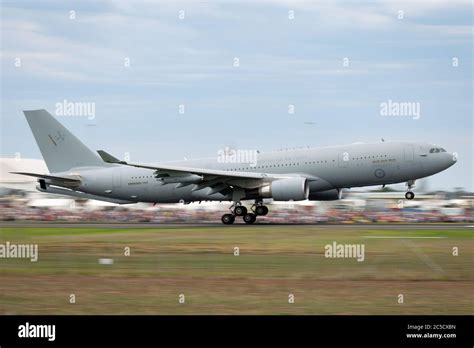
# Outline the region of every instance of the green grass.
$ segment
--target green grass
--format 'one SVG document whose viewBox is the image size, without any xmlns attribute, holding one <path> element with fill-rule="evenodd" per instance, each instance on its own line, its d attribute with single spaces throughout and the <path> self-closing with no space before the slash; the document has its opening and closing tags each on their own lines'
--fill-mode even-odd
<svg viewBox="0 0 474 348">
<path fill-rule="evenodd" d="M 246 226 L 186 227 L 130 228 L 4 228 L 0 230 L 0 242 L 39 244 L 39 261 L 35 263 L 20 259 L 0 259 L 0 314 L 86 314 L 90 313 L 119 314 L 471 314 L 474 308 L 472 292 L 473 284 L 473 261 L 474 233 L 473 229 L 423 230 L 371 230 L 358 225 L 351 228 L 326 228 L 322 226 Z M 324 257 L 324 246 L 333 242 L 350 244 L 361 243 L 365 245 L 365 262 L 358 262 L 353 259 L 329 259 Z M 367 236 L 403 236 L 446 237 L 439 239 L 368 239 Z M 114 258 L 114 265 L 100 265 L 98 258 Z M 405 297 L 405 304 L 397 304 L 397 296 L 402 292 Z M 288 304 L 288 293 L 294 293 L 296 300 L 294 304 Z M 186 304 L 178 304 L 178 297 L 182 292 L 186 297 Z M 68 303 L 71 292 L 76 295 L 77 303 Z M 124 247 L 131 247 L 131 256 L 124 256 Z M 452 256 L 452 247 L 459 247 L 459 256 Z M 232 255 L 235 246 L 240 247 L 240 256 Z"/>
</svg>

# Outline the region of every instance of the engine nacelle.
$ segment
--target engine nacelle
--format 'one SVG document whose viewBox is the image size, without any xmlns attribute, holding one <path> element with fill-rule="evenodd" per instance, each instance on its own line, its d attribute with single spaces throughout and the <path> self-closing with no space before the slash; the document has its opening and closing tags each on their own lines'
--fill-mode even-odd
<svg viewBox="0 0 474 348">
<path fill-rule="evenodd" d="M 259 196 L 266 198 L 272 198 L 276 201 L 298 201 L 307 199 L 309 194 L 309 187 L 306 178 L 297 177 L 291 178 L 275 180 L 269 185 L 259 188 Z"/>
<path fill-rule="evenodd" d="M 334 189 L 329 190 L 316 192 L 311 192 L 308 199 L 314 201 L 325 201 L 338 200 L 342 198 L 342 190 Z"/>
</svg>

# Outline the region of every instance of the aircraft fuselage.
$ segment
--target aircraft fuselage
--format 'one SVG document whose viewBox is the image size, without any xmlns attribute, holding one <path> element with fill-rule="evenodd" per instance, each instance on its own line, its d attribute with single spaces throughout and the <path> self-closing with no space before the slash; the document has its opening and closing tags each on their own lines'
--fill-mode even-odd
<svg viewBox="0 0 474 348">
<path fill-rule="evenodd" d="M 435 174 L 448 168 L 456 162 L 456 156 L 434 145 L 423 143 L 382 142 L 369 144 L 360 144 L 315 148 L 304 148 L 292 150 L 285 150 L 259 154 L 252 163 L 232 163 L 232 159 L 226 162 L 219 161 L 215 158 L 170 162 L 165 163 L 178 166 L 198 168 L 216 169 L 229 171 L 277 174 L 300 175 L 309 178 L 309 199 L 317 197 L 317 193 L 338 189 L 377 185 L 384 185 L 412 181 Z M 197 189 L 199 182 L 186 184 L 174 183 L 165 183 L 159 178 L 155 178 L 155 170 L 120 165 L 112 164 L 106 167 L 85 167 L 75 168 L 56 175 L 80 175 L 82 185 L 76 189 L 82 192 L 107 198 L 132 202 L 172 203 L 208 200 L 224 201 L 232 200 L 232 193 L 212 192 L 210 188 Z M 247 180 L 242 185 L 252 189 L 252 182 Z M 429 152 L 436 148 L 439 152 Z"/>
</svg>

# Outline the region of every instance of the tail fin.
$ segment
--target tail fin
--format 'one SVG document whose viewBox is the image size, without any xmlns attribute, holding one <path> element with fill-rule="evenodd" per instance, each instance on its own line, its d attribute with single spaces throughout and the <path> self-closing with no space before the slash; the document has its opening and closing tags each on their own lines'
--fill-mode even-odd
<svg viewBox="0 0 474 348">
<path fill-rule="evenodd" d="M 24 111 L 27 120 L 50 173 L 66 171 L 74 167 L 93 166 L 108 166 L 96 154 L 89 149 L 76 137 L 63 126 L 52 116 L 45 110 L 34 110 L 30 111 Z"/>
</svg>

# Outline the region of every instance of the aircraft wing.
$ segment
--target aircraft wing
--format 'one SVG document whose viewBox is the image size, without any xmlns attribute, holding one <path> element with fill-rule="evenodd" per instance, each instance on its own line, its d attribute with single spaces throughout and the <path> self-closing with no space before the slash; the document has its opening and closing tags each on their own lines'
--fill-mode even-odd
<svg viewBox="0 0 474 348">
<path fill-rule="evenodd" d="M 204 187 L 215 186 L 223 183 L 229 185 L 233 185 L 241 187 L 250 188 L 259 187 L 266 183 L 279 179 L 300 176 L 306 177 L 310 180 L 317 180 L 317 178 L 304 175 L 294 174 L 276 174 L 251 172 L 233 171 L 214 169 L 175 166 L 162 164 L 158 165 L 131 163 L 119 160 L 100 149 L 99 154 L 105 162 L 113 163 L 154 170 L 157 178 L 162 178 L 164 183 L 178 183 L 182 186 L 192 184 L 199 184 L 199 187 Z M 197 179 L 192 182 L 192 178 Z"/>
<path fill-rule="evenodd" d="M 130 163 L 125 162 L 121 164 L 123 164 L 140 168 L 152 169 L 157 171 L 157 174 L 163 173 L 164 174 L 168 173 L 179 174 L 192 174 L 204 176 L 216 176 L 232 178 L 259 179 L 269 178 L 269 175 L 264 173 L 242 172 L 234 171 L 230 171 L 210 169 L 187 167 L 164 165 L 153 165 Z M 289 177 L 287 176 L 281 176 L 284 177 Z"/>
</svg>

